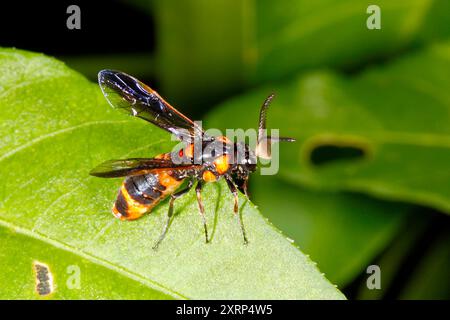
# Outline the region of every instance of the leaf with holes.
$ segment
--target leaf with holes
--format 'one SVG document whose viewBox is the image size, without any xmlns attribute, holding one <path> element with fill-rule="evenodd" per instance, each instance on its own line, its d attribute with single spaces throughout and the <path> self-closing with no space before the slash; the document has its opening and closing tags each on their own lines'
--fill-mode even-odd
<svg viewBox="0 0 450 320">
<path fill-rule="evenodd" d="M 175 203 L 175 216 L 167 236 L 157 252 L 151 248 L 160 233 L 167 210 L 167 203 L 160 204 L 151 214 L 133 222 L 123 222 L 112 217 L 110 210 L 121 180 L 96 178 L 87 175 L 91 168 L 107 159 L 137 156 L 151 156 L 169 150 L 173 144 L 167 133 L 138 119 L 127 117 L 109 107 L 96 84 L 91 83 L 59 62 L 41 55 L 3 48 L 0 52 L 0 131 L 2 137 L 0 145 L 0 174 L 2 182 L 0 189 L 1 284 L 0 298 L 39 298 L 39 292 L 43 298 L 211 298 L 234 299 L 245 298 L 340 299 L 345 298 L 317 269 L 313 263 L 266 221 L 252 204 L 240 197 L 241 214 L 246 225 L 250 244 L 243 245 L 239 227 L 232 211 L 233 201 L 224 183 L 208 184 L 203 194 L 212 243 L 207 245 L 203 240 L 202 226 L 194 193 L 190 192 Z"/>
<path fill-rule="evenodd" d="M 348 190 L 364 192 L 382 197 L 426 205 L 450 213 L 450 171 L 448 167 L 450 160 L 450 95 L 448 89 L 450 82 L 450 43 L 446 42 L 397 60 L 388 65 L 373 68 L 355 76 L 343 76 L 329 72 L 318 72 L 302 76 L 291 82 L 277 87 L 264 87 L 219 106 L 207 119 L 207 125 L 224 128 L 224 119 L 230 120 L 232 127 L 255 127 L 259 106 L 267 94 L 276 88 L 277 96 L 269 113 L 269 127 L 281 129 L 281 135 L 297 137 L 297 143 L 280 145 L 280 176 L 296 183 L 331 190 Z M 244 112 L 246 117 L 235 117 Z"/>
</svg>

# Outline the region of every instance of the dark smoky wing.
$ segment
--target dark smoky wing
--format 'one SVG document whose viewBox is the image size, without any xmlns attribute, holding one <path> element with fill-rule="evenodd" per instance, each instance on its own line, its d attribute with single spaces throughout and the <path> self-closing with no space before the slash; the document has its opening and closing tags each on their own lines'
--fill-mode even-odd
<svg viewBox="0 0 450 320">
<path fill-rule="evenodd" d="M 131 158 L 129 159 L 109 160 L 99 165 L 91 170 L 89 174 L 94 176 L 106 178 L 122 177 L 124 176 L 144 174 L 150 170 L 163 169 L 176 169 L 186 167 L 185 165 L 174 164 L 172 161 L 164 159 L 144 158 Z"/>
<path fill-rule="evenodd" d="M 122 72 L 110 70 L 101 70 L 98 76 L 99 84 L 105 97 L 114 108 L 118 108 L 131 115 L 146 120 L 167 131 L 175 135 L 181 140 L 193 139 L 195 137 L 199 137 L 203 135 L 202 130 L 191 120 L 174 108 L 168 103 L 155 91 L 137 79 Z"/>
</svg>

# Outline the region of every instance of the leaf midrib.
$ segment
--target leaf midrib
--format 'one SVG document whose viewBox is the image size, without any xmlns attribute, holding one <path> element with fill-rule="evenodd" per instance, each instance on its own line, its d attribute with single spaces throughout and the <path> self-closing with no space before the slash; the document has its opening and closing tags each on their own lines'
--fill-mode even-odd
<svg viewBox="0 0 450 320">
<path fill-rule="evenodd" d="M 121 124 L 125 123 L 134 122 L 131 120 L 99 120 L 93 121 L 83 123 L 51 132 L 37 137 L 24 144 L 20 145 L 17 147 L 3 154 L 0 158 L 0 162 L 8 158 L 18 152 L 22 151 L 22 150 L 35 145 L 40 142 L 52 137 L 82 128 L 87 127 L 92 125 L 115 124 Z"/>
<path fill-rule="evenodd" d="M 2 218 L 0 218 L 0 225 L 13 231 L 52 246 L 56 248 L 78 256 L 87 260 L 95 264 L 106 268 L 128 278 L 138 282 L 150 288 L 171 296 L 176 299 L 188 299 L 187 297 L 176 291 L 165 286 L 154 280 L 146 278 L 123 267 L 112 264 L 108 261 L 62 242 L 35 231 L 17 225 Z"/>
<path fill-rule="evenodd" d="M 109 269 L 121 275 L 136 281 L 146 286 L 171 296 L 176 299 L 188 299 L 187 297 L 176 291 L 165 286 L 154 280 L 146 278 L 125 268 L 117 266 L 101 258 L 85 252 L 81 249 L 74 247 L 35 231 L 35 226 L 31 229 L 16 225 L 0 216 L 0 225 L 26 236 L 73 254 L 86 259 L 91 262 Z M 92 121 L 61 129 L 38 137 L 27 143 L 23 144 L 0 156 L 0 162 L 5 160 L 17 153 L 27 148 L 35 145 L 49 138 L 55 137 L 60 134 L 64 134 L 75 130 L 93 125 L 106 124 L 120 124 L 134 122 L 133 120 L 103 120 L 99 121 Z M 154 145 L 163 142 L 162 139 L 156 143 L 149 144 Z M 149 147 L 149 145 L 141 146 L 139 148 Z M 134 152 L 136 150 L 131 150 L 126 153 Z"/>
</svg>

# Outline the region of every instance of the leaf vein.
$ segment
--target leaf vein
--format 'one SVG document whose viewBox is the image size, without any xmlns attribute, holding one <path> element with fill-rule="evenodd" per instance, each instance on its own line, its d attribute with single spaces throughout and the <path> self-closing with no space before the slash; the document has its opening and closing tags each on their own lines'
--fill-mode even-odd
<svg viewBox="0 0 450 320">
<path fill-rule="evenodd" d="M 129 120 L 103 120 L 99 121 L 93 121 L 69 127 L 62 129 L 43 135 L 17 147 L 10 151 L 0 156 L 0 162 L 10 157 L 16 153 L 22 150 L 30 147 L 42 141 L 52 137 L 82 128 L 94 125 L 111 124 L 120 124 L 129 122 L 133 122 Z"/>
</svg>

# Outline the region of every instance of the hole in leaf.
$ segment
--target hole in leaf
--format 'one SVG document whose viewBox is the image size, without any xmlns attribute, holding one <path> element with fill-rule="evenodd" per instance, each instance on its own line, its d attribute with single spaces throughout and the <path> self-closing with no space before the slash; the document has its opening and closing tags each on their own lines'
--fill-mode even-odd
<svg viewBox="0 0 450 320">
<path fill-rule="evenodd" d="M 366 150 L 361 147 L 357 146 L 351 146 L 327 144 L 323 144 L 315 147 L 310 154 L 310 158 L 311 162 L 315 165 L 320 166 L 336 162 L 337 161 L 343 161 L 350 160 L 352 161 L 364 158 L 366 155 Z"/>
</svg>

